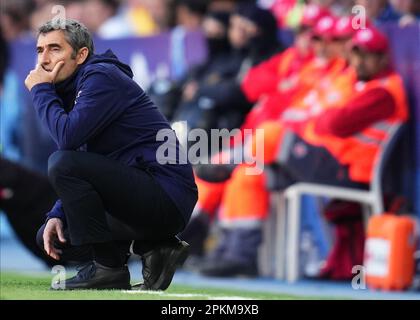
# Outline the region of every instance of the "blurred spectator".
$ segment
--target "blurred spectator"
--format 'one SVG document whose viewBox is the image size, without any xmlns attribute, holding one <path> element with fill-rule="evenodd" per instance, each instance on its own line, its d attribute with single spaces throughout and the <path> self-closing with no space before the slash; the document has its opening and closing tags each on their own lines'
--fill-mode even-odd
<svg viewBox="0 0 420 320">
<path fill-rule="evenodd" d="M 85 19 L 84 21 L 85 16 L 84 11 L 85 13 L 85 3 L 90 0 L 62 0 L 58 2 L 53 2 L 53 4 L 60 4 L 64 6 L 65 8 L 65 14 L 67 19 L 73 19 L 85 23 Z"/>
<path fill-rule="evenodd" d="M 395 22 L 399 20 L 401 16 L 393 8 L 387 0 L 355 0 L 355 5 L 359 5 L 363 6 L 366 10 L 366 18 L 372 21 L 376 24 L 387 22 Z"/>
<path fill-rule="evenodd" d="M 52 19 L 53 17 L 52 11 L 55 4 L 50 1 L 44 1 L 43 3 L 38 5 L 36 9 L 33 13 L 30 18 L 30 25 L 33 36 L 37 35 L 37 31 L 40 26 L 47 21 Z"/>
<path fill-rule="evenodd" d="M 208 8 L 209 11 L 216 11 L 233 12 L 237 6 L 238 0 L 211 0 L 213 1 L 209 1 Z"/>
<path fill-rule="evenodd" d="M 203 0 L 174 0 L 175 14 L 175 22 L 177 27 L 181 27 L 187 31 L 195 31 L 201 28 L 203 18 L 207 10 L 207 1 Z"/>
<path fill-rule="evenodd" d="M 311 8 L 319 8 L 323 11 L 328 11 L 338 16 L 349 15 L 354 4 L 354 0 L 312 0 L 307 1 L 303 0 L 257 0 L 262 6 L 271 10 L 276 17 L 279 27 L 296 28 L 302 21 L 302 16 L 308 7 Z"/>
<path fill-rule="evenodd" d="M 340 15 L 346 13 L 348 14 L 348 11 L 352 5 L 353 5 L 352 0 L 310 0 L 307 2 L 313 5 L 318 5 L 324 8 L 328 8 L 332 13 L 336 15 Z"/>
<path fill-rule="evenodd" d="M 66 17 L 70 19 L 75 19 L 84 23 L 85 21 L 84 7 L 87 0 L 64 0 L 54 1 L 50 0 L 48 1 L 44 1 L 36 7 L 36 9 L 31 16 L 30 21 L 31 28 L 33 35 L 36 35 L 38 28 L 47 21 L 52 19 L 58 15 L 65 14 L 65 18 Z M 57 7 L 58 5 L 63 6 L 66 11 L 63 12 Z"/>
<path fill-rule="evenodd" d="M 249 68 L 274 54 L 279 48 L 277 37 L 277 28 L 275 19 L 269 11 L 261 9 L 251 4 L 244 4 L 239 6 L 238 10 L 231 16 L 228 34 L 229 41 L 232 48 L 228 56 L 224 59 L 212 64 L 211 69 L 201 74 L 193 91 L 193 86 L 189 87 L 174 117 L 174 121 L 186 120 L 190 128 L 202 128 L 206 129 L 215 128 L 237 128 L 243 121 L 244 115 L 248 112 L 252 104 L 248 101 L 241 91 L 240 83 L 244 75 Z"/>
<path fill-rule="evenodd" d="M 316 56 L 327 62 L 331 61 L 335 61 L 334 59 L 338 57 L 342 54 L 342 51 L 338 51 L 336 47 L 333 42 L 336 20 L 333 16 L 328 16 L 321 19 L 315 26 L 313 30 L 312 36 L 314 49 Z"/>
<path fill-rule="evenodd" d="M 347 65 L 347 61 L 343 55 L 345 51 L 339 51 L 340 47 L 333 41 L 335 29 L 336 19 L 332 16 L 327 14 L 319 19 L 314 26 L 312 30 L 312 45 L 315 57 L 302 68 L 295 80 L 295 89 L 293 95 L 288 95 L 289 99 L 285 100 L 286 106 L 290 107 L 297 101 L 301 101 L 304 99 L 309 99 L 308 94 L 321 83 L 323 79 L 330 79 L 343 71 Z M 293 119 L 296 115 L 287 109 L 281 116 L 287 119 L 290 115 Z M 304 14 L 303 20 L 306 19 Z"/>
<path fill-rule="evenodd" d="M 274 16 L 275 16 L 279 27 L 281 28 L 288 27 L 296 27 L 297 21 L 296 16 L 302 12 L 304 4 L 304 0 L 258 0 L 258 4 L 263 7 L 272 11 Z"/>
<path fill-rule="evenodd" d="M 91 33 L 96 34 L 101 37 L 106 35 L 107 25 L 107 21 L 117 13 L 119 7 L 120 1 L 118 0 L 90 0 L 85 3 L 83 12 L 85 25 Z"/>
<path fill-rule="evenodd" d="M 146 36 L 155 34 L 167 30 L 169 26 L 169 5 L 172 0 L 129 0 L 125 1 L 117 0 L 68 0 L 50 1 L 41 1 L 31 19 L 32 30 L 36 31 L 40 25 L 54 17 L 52 10 L 55 5 L 59 4 L 65 7 L 65 13 L 67 18 L 78 20 L 86 25 L 92 33 L 97 33 L 100 37 L 108 39 L 132 36 Z"/>
<path fill-rule="evenodd" d="M 105 39 L 111 39 L 134 36 L 148 36 L 156 34 L 162 31 L 161 28 L 148 9 L 147 5 L 150 5 L 149 0 L 126 0 L 120 7 L 116 15 L 113 16 L 107 20 L 106 24 L 101 26 L 100 36 Z M 165 3 L 165 0 L 155 0 L 161 4 Z"/>
<path fill-rule="evenodd" d="M 402 27 L 415 23 L 415 22 L 420 20 L 420 1 L 412 0 L 390 0 L 390 2 L 392 6 L 398 13 L 402 15 L 400 19 L 399 20 L 399 25 Z"/>
<path fill-rule="evenodd" d="M 31 14 L 35 8 L 35 4 L 33 0 L 2 0 L 1 6 L 0 17 L 0 23 L 4 38 L 8 41 L 10 41 L 21 38 L 21 37 L 26 35 L 30 28 L 29 18 Z"/>
<path fill-rule="evenodd" d="M 170 21 L 170 13 L 171 5 L 175 0 L 142 0 L 144 7 L 149 13 L 160 33 L 161 32 L 166 31 L 170 26 L 171 28 Z"/>
<path fill-rule="evenodd" d="M 335 15 L 340 16 L 348 15 L 352 14 L 352 9 L 354 5 L 354 0 L 335 0 L 333 6 L 332 4 L 331 10 Z"/>
<path fill-rule="evenodd" d="M 184 77 L 187 72 L 188 68 L 185 58 L 187 54 L 185 44 L 185 40 L 187 32 L 201 31 L 201 27 L 202 21 L 207 9 L 207 0 L 174 0 L 173 7 L 175 25 L 171 32 L 171 73 L 172 77 L 175 81 L 179 81 Z"/>
<path fill-rule="evenodd" d="M 196 67 L 189 71 L 185 78 L 174 83 L 165 78 L 155 80 L 150 89 L 149 93 L 152 98 L 166 117 L 171 121 L 175 110 L 181 99 L 185 102 L 191 101 L 196 93 L 199 83 L 207 75 L 217 71 L 222 63 L 229 57 L 230 48 L 227 33 L 229 22 L 229 12 L 218 11 L 216 12 L 208 12 L 204 18 L 202 23 L 204 35 L 205 35 L 208 49 L 208 57 L 206 62 Z"/>
<path fill-rule="evenodd" d="M 277 118 L 284 109 L 293 98 L 294 94 L 302 88 L 301 83 L 299 81 L 299 75 L 314 58 L 312 36 L 313 32 L 312 29 L 319 19 L 323 17 L 325 13 L 321 11 L 311 11 L 308 5 L 304 18 L 300 23 L 300 27 L 296 28 L 294 40 L 294 45 L 283 52 L 276 55 L 269 60 L 262 63 L 256 66 L 249 71 L 244 78 L 241 87 L 248 99 L 253 102 L 258 102 L 247 116 L 246 120 L 241 128 L 254 128 L 262 122 L 271 119 Z"/>
<path fill-rule="evenodd" d="M 351 22 L 351 16 L 345 16 L 335 20 L 330 17 L 325 18 L 319 15 L 325 21 L 333 23 L 333 27 L 324 23 L 323 29 L 319 26 L 312 32 L 310 20 L 303 21 L 296 33 L 294 46 L 288 49 L 284 53 L 277 55 L 268 61 L 251 69 L 242 83 L 242 87 L 248 98 L 253 101 L 263 98 L 249 114 L 243 128 L 254 128 L 263 121 L 277 119 L 288 106 L 298 98 L 310 101 L 310 91 L 321 85 L 328 87 L 338 76 L 342 72 L 347 72 L 346 63 L 349 59 L 347 48 L 354 33 Z M 319 74 L 317 83 L 309 82 L 305 84 L 307 80 L 299 76 L 314 60 L 313 50 L 310 39 L 312 35 L 312 40 L 318 36 L 325 38 L 323 49 L 315 50 L 317 58 L 327 57 L 327 60 L 336 61 L 336 66 L 323 74 Z M 312 68 L 311 72 L 316 75 L 322 68 L 318 70 Z M 301 89 L 306 86 L 306 90 Z M 320 42 L 316 39 L 315 43 Z"/>
<path fill-rule="evenodd" d="M 352 37 L 354 34 L 355 30 L 352 25 L 352 20 L 353 16 L 342 16 L 336 21 L 335 26 L 332 37 L 333 46 L 335 46 L 335 51 L 340 55 L 347 60 L 349 60 L 349 52 L 347 49 L 350 44 Z"/>
</svg>

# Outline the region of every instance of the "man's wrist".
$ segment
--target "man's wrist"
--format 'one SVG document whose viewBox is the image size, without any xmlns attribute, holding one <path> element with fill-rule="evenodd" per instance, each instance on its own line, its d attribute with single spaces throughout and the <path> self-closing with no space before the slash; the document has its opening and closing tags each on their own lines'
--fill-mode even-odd
<svg viewBox="0 0 420 320">
<path fill-rule="evenodd" d="M 54 84 L 51 82 L 40 82 L 42 83 L 38 83 L 33 86 L 32 87 L 30 90 L 31 93 L 33 94 L 38 91 L 44 89 L 55 89 Z"/>
<path fill-rule="evenodd" d="M 64 218 L 60 216 L 56 215 L 48 215 L 45 221 L 45 224 L 47 224 L 49 220 L 54 219 L 59 219 L 62 223 L 63 226 L 67 225 L 66 224 L 66 222 Z"/>
<path fill-rule="evenodd" d="M 62 221 L 64 220 L 60 217 L 56 216 L 47 216 L 46 221 L 47 222 L 50 220 L 54 219 L 58 219 Z"/>
</svg>

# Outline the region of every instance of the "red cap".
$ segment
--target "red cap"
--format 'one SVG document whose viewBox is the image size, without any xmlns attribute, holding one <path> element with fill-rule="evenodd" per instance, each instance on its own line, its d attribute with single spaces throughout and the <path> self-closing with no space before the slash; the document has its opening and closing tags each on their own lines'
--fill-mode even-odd
<svg viewBox="0 0 420 320">
<path fill-rule="evenodd" d="M 389 46 L 387 37 L 383 33 L 371 26 L 364 29 L 359 29 L 355 34 L 352 39 L 352 48 L 357 47 L 365 51 L 375 53 L 384 53 L 388 52 Z"/>
<path fill-rule="evenodd" d="M 328 9 L 325 8 L 318 5 L 312 4 L 310 4 L 305 6 L 301 22 L 301 25 L 312 27 L 317 23 L 319 19 L 330 14 Z"/>
<path fill-rule="evenodd" d="M 353 16 L 343 16 L 336 20 L 336 22 L 334 28 L 333 36 L 336 38 L 348 38 L 352 37 L 355 33 L 356 30 L 353 28 L 352 21 Z"/>
<path fill-rule="evenodd" d="M 313 36 L 315 36 L 323 38 L 332 38 L 334 34 L 335 24 L 336 24 L 336 20 L 334 17 L 330 16 L 325 16 L 318 21 L 313 29 Z"/>
</svg>

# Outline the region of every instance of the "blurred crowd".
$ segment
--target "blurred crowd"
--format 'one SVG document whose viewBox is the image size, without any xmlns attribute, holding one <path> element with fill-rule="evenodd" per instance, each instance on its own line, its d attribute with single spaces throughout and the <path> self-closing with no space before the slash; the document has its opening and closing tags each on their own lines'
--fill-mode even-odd
<svg viewBox="0 0 420 320">
<path fill-rule="evenodd" d="M 402 81 L 393 69 L 387 37 L 376 28 L 383 23 L 394 23 L 403 28 L 420 20 L 420 2 L 415 0 L 262 0 L 258 1 L 198 0 L 1 0 L 2 60 L 0 64 L 3 78 L 6 68 L 6 47 L 8 42 L 36 35 L 37 28 L 57 13 L 52 14 L 53 5 L 61 4 L 65 9 L 66 17 L 82 21 L 96 37 L 107 39 L 137 36 L 149 36 L 177 29 L 203 32 L 207 41 L 208 57 L 204 63 L 194 67 L 166 87 L 153 82 L 148 92 L 170 122 L 187 121 L 189 128 L 265 129 L 263 162 L 268 166 L 275 162 L 287 134 L 292 131 L 296 149 L 288 165 L 279 170 L 284 175 L 276 178 L 280 190 L 300 180 L 361 188 L 367 188 L 372 178 L 371 171 L 378 150 L 365 142 L 369 139 L 385 140 L 386 131 L 378 133 L 377 123 L 389 125 L 408 120 L 408 110 Z M 262 225 L 269 213 L 269 194 L 265 175 L 245 175 L 246 165 L 226 166 L 215 161 L 214 165 L 196 166 L 195 171 L 199 194 L 199 200 L 190 224 L 181 236 L 192 244 L 192 256 L 187 266 L 209 276 L 258 276 L 258 249 L 262 242 Z M 30 235 L 34 233 L 29 225 L 21 226 L 18 217 L 32 207 L 34 219 L 42 220 L 56 197 L 41 173 L 34 173 L 0 157 L 0 190 L 13 189 L 25 197 L 15 199 L 0 195 L 0 209 L 4 210 L 27 245 L 35 252 Z M 316 273 L 321 277 L 331 279 L 347 279 L 352 276 L 351 266 L 363 263 L 364 234 L 361 207 L 357 204 L 332 200 L 324 210 L 325 216 L 335 229 L 335 242 L 326 262 Z M 281 43 L 277 32 L 284 27 L 294 32 L 294 41 L 290 48 Z M 209 248 L 208 234 L 216 220 L 221 228 L 218 241 Z M 353 23 L 361 8 L 365 9 L 367 19 L 365 29 L 356 29 Z M 41 186 L 36 190 L 22 182 L 17 182 L 16 178 Z M 307 165 L 315 160 L 324 163 L 323 168 Z M 257 144 L 258 137 L 253 137 L 248 147 Z M 224 150 L 212 156 L 223 158 Z M 35 198 L 38 206 L 30 206 Z M 240 148 L 232 143 L 231 149 Z M 17 173 L 5 175 L 5 171 Z M 361 140 L 355 141 L 356 134 Z M 34 223 L 34 228 L 42 223 Z"/>
<path fill-rule="evenodd" d="M 104 38 L 115 38 L 129 36 L 146 36 L 169 30 L 179 25 L 191 31 L 201 28 L 202 19 L 207 11 L 221 10 L 232 11 L 237 2 L 245 2 L 247 1 L 223 0 L 209 1 L 205 0 L 49 0 L 1 0 L 1 28 L 5 39 L 9 41 L 30 35 L 34 35 L 38 27 L 47 20 L 51 19 L 53 6 L 60 5 L 65 8 L 67 18 L 75 19 L 85 24 L 92 33 Z M 307 3 L 314 3 L 331 9 L 334 14 L 341 15 L 350 14 L 355 5 L 365 6 L 367 15 L 371 20 L 379 22 L 396 21 L 404 26 L 413 22 L 420 16 L 420 4 L 414 0 L 307 0 L 258 0 L 260 5 L 271 10 L 275 16 L 280 27 L 296 27 L 299 23 L 304 7 Z M 54 14 L 59 13 L 59 8 Z"/>
<path fill-rule="evenodd" d="M 315 4 L 327 8 L 334 14 L 338 16 L 353 14 L 359 14 L 361 7 L 371 22 L 377 23 L 394 22 L 403 27 L 414 23 L 420 18 L 420 2 L 412 0 L 256 0 L 112 0 L 2 0 L 0 15 L 0 44 L 3 49 L 9 41 L 35 37 L 40 25 L 49 20 L 62 14 L 67 18 L 75 19 L 86 25 L 91 32 L 99 38 L 108 39 L 113 39 L 134 36 L 149 36 L 179 28 L 186 31 L 202 30 L 208 28 L 217 28 L 205 18 L 212 12 L 231 14 L 239 3 L 256 2 L 258 6 L 271 11 L 279 28 L 297 28 L 300 24 L 304 8 L 309 4 Z M 4 48 L 0 64 L 0 79 L 2 79 L 6 65 L 6 52 Z M 226 26 L 226 17 L 219 18 L 219 31 Z"/>
</svg>

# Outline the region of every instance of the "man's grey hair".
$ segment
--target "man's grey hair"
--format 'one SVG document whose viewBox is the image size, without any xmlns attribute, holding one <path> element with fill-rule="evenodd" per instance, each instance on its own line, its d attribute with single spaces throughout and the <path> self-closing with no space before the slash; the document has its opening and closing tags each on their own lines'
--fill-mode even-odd
<svg viewBox="0 0 420 320">
<path fill-rule="evenodd" d="M 75 20 L 69 19 L 59 20 L 61 19 L 54 19 L 47 22 L 41 26 L 38 30 L 38 38 L 40 34 L 45 34 L 57 30 L 62 30 L 68 43 L 70 44 L 73 49 L 72 58 L 74 59 L 81 48 L 87 47 L 89 51 L 88 57 L 94 53 L 94 46 L 93 42 L 92 37 L 87 28 L 81 23 Z"/>
</svg>

